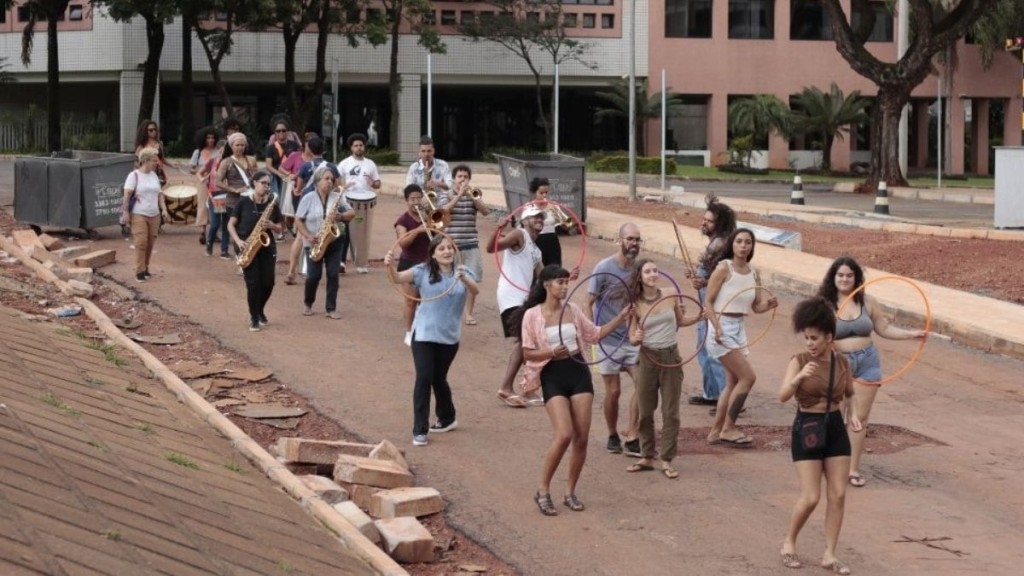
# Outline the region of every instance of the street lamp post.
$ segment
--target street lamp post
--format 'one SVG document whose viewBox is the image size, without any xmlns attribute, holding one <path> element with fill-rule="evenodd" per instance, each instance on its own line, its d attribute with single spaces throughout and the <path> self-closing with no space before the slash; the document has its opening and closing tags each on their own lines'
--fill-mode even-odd
<svg viewBox="0 0 1024 576">
<path fill-rule="evenodd" d="M 631 5 L 629 54 L 629 136 L 628 181 L 628 195 L 630 201 L 635 201 L 637 198 L 636 191 L 636 74 L 635 68 L 636 50 L 635 40 L 636 32 L 635 20 L 637 0 L 632 0 Z"/>
</svg>

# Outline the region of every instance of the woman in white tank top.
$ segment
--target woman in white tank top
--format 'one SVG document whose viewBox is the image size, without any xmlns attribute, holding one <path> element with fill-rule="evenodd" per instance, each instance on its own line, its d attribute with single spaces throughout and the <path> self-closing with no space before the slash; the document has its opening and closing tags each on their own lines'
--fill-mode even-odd
<svg viewBox="0 0 1024 576">
<path fill-rule="evenodd" d="M 740 228 L 731 235 L 708 281 L 705 314 L 709 321 L 706 348 L 711 356 L 717 358 L 726 370 L 726 388 L 719 397 L 714 421 L 707 439 L 709 444 L 725 443 L 730 446 L 739 447 L 749 446 L 754 440 L 736 428 L 736 420 L 756 379 L 756 375 L 747 359 L 746 338 L 743 319 L 749 313 L 762 313 L 777 307 L 777 300 L 773 297 L 766 298 L 761 289 L 751 289 L 760 286 L 756 270 L 749 263 L 754 256 L 755 239 L 752 230 Z"/>
</svg>

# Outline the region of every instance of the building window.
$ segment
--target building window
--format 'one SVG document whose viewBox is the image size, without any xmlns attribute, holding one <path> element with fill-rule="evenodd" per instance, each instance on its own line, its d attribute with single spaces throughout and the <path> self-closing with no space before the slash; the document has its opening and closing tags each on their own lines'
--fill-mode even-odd
<svg viewBox="0 0 1024 576">
<path fill-rule="evenodd" d="M 448 26 L 454 26 L 456 23 L 456 14 L 454 10 L 442 10 L 441 15 L 441 24 Z"/>
<path fill-rule="evenodd" d="M 791 19 L 790 40 L 832 40 L 832 34 L 827 14 L 822 7 L 820 0 L 793 0 L 791 7 Z"/>
<path fill-rule="evenodd" d="M 614 28 L 614 14 L 601 14 L 601 27 L 604 29 L 610 29 Z"/>
<path fill-rule="evenodd" d="M 353 8 L 346 11 L 346 23 L 351 24 L 358 24 L 361 20 L 361 10 L 357 8 Z"/>
<path fill-rule="evenodd" d="M 383 10 L 378 8 L 367 8 L 366 13 L 366 21 L 369 23 L 383 23 Z"/>
<path fill-rule="evenodd" d="M 578 25 L 576 13 L 565 13 L 563 16 L 563 28 L 574 28 Z"/>
<path fill-rule="evenodd" d="M 683 95 L 681 104 L 677 110 L 678 114 L 669 119 L 667 129 L 667 145 L 673 150 L 708 150 L 707 137 L 708 107 L 709 97 L 702 95 Z"/>
<path fill-rule="evenodd" d="M 84 10 L 82 5 L 74 4 L 76 5 L 70 5 L 68 12 L 70 21 L 82 21 L 84 17 Z"/>
<path fill-rule="evenodd" d="M 666 0 L 665 37 L 670 38 L 712 38 L 712 0 Z"/>
<path fill-rule="evenodd" d="M 595 14 L 591 13 L 583 14 L 582 23 L 582 27 L 585 29 L 591 29 L 595 28 Z"/>
<path fill-rule="evenodd" d="M 472 24 L 475 20 L 475 11 L 465 10 L 460 12 L 460 23 L 464 25 Z"/>
<path fill-rule="evenodd" d="M 596 4 L 598 5 L 609 6 L 614 5 L 612 0 L 596 0 Z"/>
<path fill-rule="evenodd" d="M 893 31 L 894 27 L 892 14 L 884 2 L 869 1 L 871 2 L 854 2 L 852 11 L 851 25 L 856 35 L 861 27 L 871 27 L 866 39 L 869 42 L 893 42 Z"/>
<path fill-rule="evenodd" d="M 774 39 L 774 0 L 729 0 L 729 39 Z"/>
<path fill-rule="evenodd" d="M 540 13 L 535 11 L 527 12 L 526 18 L 527 22 L 536 24 L 540 22 Z"/>
<path fill-rule="evenodd" d="M 432 10 L 423 14 L 422 19 L 423 24 L 431 26 L 436 25 L 437 20 L 436 19 L 436 13 Z"/>
</svg>

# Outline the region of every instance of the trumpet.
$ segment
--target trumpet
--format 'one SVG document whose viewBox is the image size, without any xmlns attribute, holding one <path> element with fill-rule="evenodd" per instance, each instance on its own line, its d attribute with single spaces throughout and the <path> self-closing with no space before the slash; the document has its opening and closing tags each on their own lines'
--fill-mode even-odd
<svg viewBox="0 0 1024 576">
<path fill-rule="evenodd" d="M 448 212 L 442 209 L 437 209 L 436 204 L 438 197 L 437 192 L 430 190 L 425 193 L 424 197 L 426 205 L 427 219 L 428 227 L 437 230 L 443 230 L 448 224 L 450 220 L 450 216 Z"/>
<path fill-rule="evenodd" d="M 551 203 L 547 210 L 557 222 L 557 224 L 563 227 L 571 234 L 575 227 L 576 223 L 559 205 Z"/>
<path fill-rule="evenodd" d="M 481 189 L 479 188 L 472 188 L 469 192 L 471 198 L 475 200 L 481 198 L 483 193 Z"/>
</svg>

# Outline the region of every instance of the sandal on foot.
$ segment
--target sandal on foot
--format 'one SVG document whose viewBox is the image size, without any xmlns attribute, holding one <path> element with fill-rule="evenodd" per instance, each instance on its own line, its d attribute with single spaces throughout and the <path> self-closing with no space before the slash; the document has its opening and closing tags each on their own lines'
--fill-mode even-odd
<svg viewBox="0 0 1024 576">
<path fill-rule="evenodd" d="M 626 468 L 626 471 L 631 473 L 640 472 L 651 471 L 655 468 L 650 464 L 645 464 L 638 462 L 633 464 Z"/>
<path fill-rule="evenodd" d="M 465 322 L 466 326 L 476 326 L 478 323 L 476 319 L 471 316 L 467 316 Z"/>
<path fill-rule="evenodd" d="M 314 314 L 311 308 L 307 307 L 303 310 L 302 315 L 305 316 L 311 316 Z"/>
<path fill-rule="evenodd" d="M 515 408 L 526 408 L 527 406 L 525 402 L 521 396 L 503 391 L 498 391 L 497 394 L 498 398 L 508 406 Z"/>
<path fill-rule="evenodd" d="M 803 565 L 796 553 L 782 553 L 782 563 L 784 567 L 796 569 L 798 568 L 802 568 Z"/>
<path fill-rule="evenodd" d="M 666 463 L 661 469 L 662 474 L 668 479 L 678 479 L 679 475 L 679 472 Z"/>
<path fill-rule="evenodd" d="M 294 275 L 289 274 L 284 280 L 285 284 L 290 285 L 294 285 L 297 283 Z"/>
<path fill-rule="evenodd" d="M 719 437 L 722 443 L 732 447 L 739 447 L 743 448 L 750 447 L 753 442 L 753 438 L 742 433 L 739 437 L 733 438 Z"/>
<path fill-rule="evenodd" d="M 573 511 L 584 511 L 585 507 L 583 503 L 579 500 L 575 494 L 569 494 L 564 497 L 564 503 L 566 507 Z"/>
<path fill-rule="evenodd" d="M 863 476 L 856 472 L 849 473 L 849 482 L 852 486 L 857 487 L 862 487 L 866 485 L 867 481 Z"/>
<path fill-rule="evenodd" d="M 829 570 L 836 574 L 843 575 L 843 576 L 850 575 L 852 572 L 850 568 L 839 560 L 834 560 L 830 563 L 821 565 L 823 569 Z"/>
<path fill-rule="evenodd" d="M 558 514 L 557 510 L 554 506 L 551 498 L 550 493 L 542 494 L 538 491 L 535 495 L 534 499 L 541 513 L 547 516 L 553 516 Z"/>
</svg>

